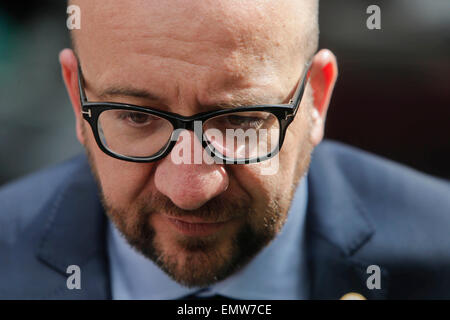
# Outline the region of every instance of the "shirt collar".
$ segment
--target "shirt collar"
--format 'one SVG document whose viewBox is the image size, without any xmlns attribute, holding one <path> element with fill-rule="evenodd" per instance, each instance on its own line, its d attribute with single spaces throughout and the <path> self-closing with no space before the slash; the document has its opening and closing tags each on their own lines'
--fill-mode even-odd
<svg viewBox="0 0 450 320">
<path fill-rule="evenodd" d="M 177 283 L 164 273 L 158 266 L 131 247 L 111 222 L 108 223 L 108 251 L 110 262 L 111 287 L 113 299 L 177 299 L 196 292 L 198 296 L 208 296 L 217 294 L 234 299 L 306 299 L 309 288 L 306 266 L 304 244 L 304 229 L 308 195 L 307 180 L 304 176 L 299 185 L 293 199 L 287 220 L 282 229 L 273 241 L 254 257 L 250 263 L 241 270 L 226 279 L 207 288 L 187 288 Z"/>
</svg>

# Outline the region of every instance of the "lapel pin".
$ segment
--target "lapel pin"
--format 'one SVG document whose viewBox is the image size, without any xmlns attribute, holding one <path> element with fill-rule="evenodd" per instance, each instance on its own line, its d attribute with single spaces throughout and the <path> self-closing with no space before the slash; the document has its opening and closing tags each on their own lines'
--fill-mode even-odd
<svg viewBox="0 0 450 320">
<path fill-rule="evenodd" d="M 367 300 L 364 296 L 358 293 L 352 292 L 351 292 L 344 295 L 339 299 L 342 300 Z"/>
</svg>

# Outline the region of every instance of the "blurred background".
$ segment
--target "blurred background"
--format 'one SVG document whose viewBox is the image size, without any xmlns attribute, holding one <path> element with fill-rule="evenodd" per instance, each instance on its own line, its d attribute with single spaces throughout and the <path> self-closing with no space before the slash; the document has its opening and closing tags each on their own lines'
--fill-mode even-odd
<svg viewBox="0 0 450 320">
<path fill-rule="evenodd" d="M 450 0 L 397 0 L 375 1 L 353 0 L 327 0 L 320 2 L 320 25 L 321 33 L 320 48 L 330 48 L 338 58 L 340 75 L 331 104 L 327 122 L 326 137 L 347 143 L 405 164 L 435 176 L 450 180 Z M 58 54 L 61 49 L 69 46 L 69 38 L 66 26 L 66 2 L 62 0 L 32 0 L 24 1 L 0 0 L 0 185 L 36 170 L 64 160 L 82 151 L 76 139 L 74 119 L 61 77 L 58 62 Z M 371 3 L 381 7 L 381 30 L 368 30 L 366 26 L 367 15 L 366 10 Z"/>
</svg>

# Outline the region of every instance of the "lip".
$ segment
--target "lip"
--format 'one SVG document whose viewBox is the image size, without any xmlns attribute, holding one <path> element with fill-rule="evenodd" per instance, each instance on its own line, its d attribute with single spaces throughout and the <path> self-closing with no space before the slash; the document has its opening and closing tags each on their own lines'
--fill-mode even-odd
<svg viewBox="0 0 450 320">
<path fill-rule="evenodd" d="M 212 234 L 218 231 L 230 220 L 221 222 L 207 222 L 198 218 L 185 217 L 181 218 L 176 218 L 170 217 L 164 216 L 176 230 L 181 233 L 188 236 L 207 236 Z"/>
</svg>

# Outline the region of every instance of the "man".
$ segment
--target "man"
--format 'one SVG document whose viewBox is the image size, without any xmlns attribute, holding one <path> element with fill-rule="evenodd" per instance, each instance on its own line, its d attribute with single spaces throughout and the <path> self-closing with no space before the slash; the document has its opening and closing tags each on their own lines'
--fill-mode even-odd
<svg viewBox="0 0 450 320">
<path fill-rule="evenodd" d="M 171 299 L 207 297 L 237 299 L 338 299 L 348 292 L 356 292 L 369 299 L 398 298 L 450 298 L 450 189 L 448 184 L 337 143 L 321 142 L 328 105 L 338 73 L 335 56 L 328 50 L 318 51 L 318 4 L 316 0 L 250 1 L 99 1 L 76 0 L 82 14 L 81 30 L 73 31 L 74 51 L 67 49 L 60 53 L 61 70 L 75 112 L 77 137 L 88 154 L 4 187 L 0 192 L 0 297 L 34 299 Z M 256 131 L 256 146 L 250 143 L 251 138 L 224 140 L 212 136 L 210 132 L 227 133 L 241 129 Z M 200 149 L 201 161 L 194 161 L 195 151 Z M 262 139 L 268 131 L 275 140 Z"/>
</svg>

